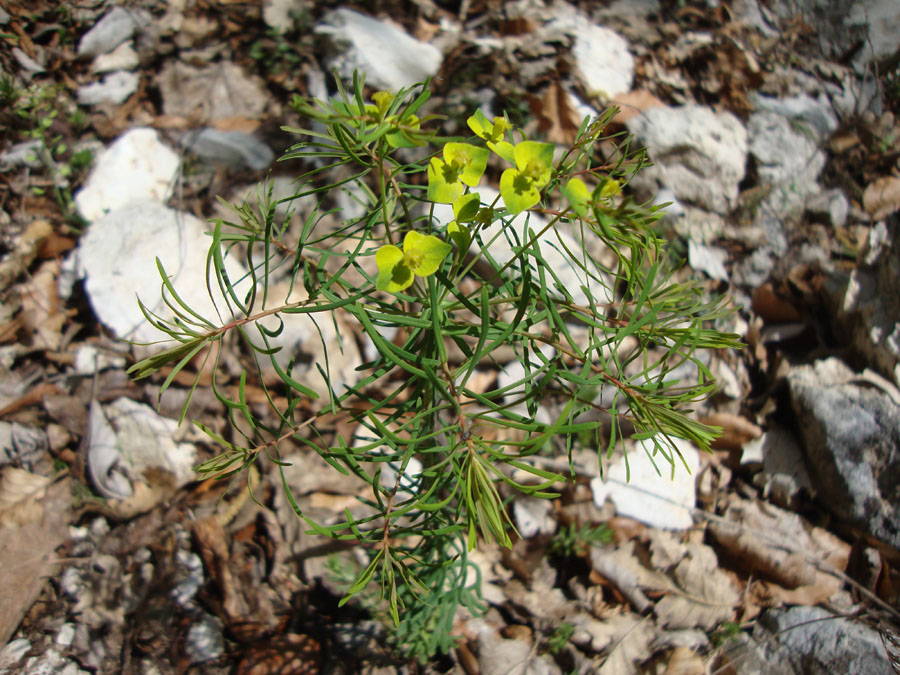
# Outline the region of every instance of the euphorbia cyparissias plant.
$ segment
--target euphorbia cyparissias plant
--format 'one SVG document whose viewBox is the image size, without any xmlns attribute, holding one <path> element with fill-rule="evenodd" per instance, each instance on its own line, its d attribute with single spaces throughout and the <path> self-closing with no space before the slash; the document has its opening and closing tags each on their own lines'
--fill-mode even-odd
<svg viewBox="0 0 900 675">
<path fill-rule="evenodd" d="M 270 458 L 292 508 L 314 533 L 357 542 L 368 561 L 359 568 L 345 598 L 364 593 L 372 580 L 381 589 L 398 645 L 420 660 L 453 647 L 453 621 L 458 604 L 479 612 L 478 573 L 466 556 L 483 536 L 510 547 L 514 528 L 507 506 L 515 494 L 547 499 L 576 474 L 571 452 L 578 446 L 594 449 L 601 464 L 616 447 L 624 448 L 624 428 L 654 445 L 653 459 L 673 470 L 680 460 L 672 437 L 687 438 L 706 450 L 718 431 L 689 417 L 692 407 L 715 391 L 701 350 L 738 346 L 738 337 L 713 328 L 731 309 L 692 281 L 675 280 L 663 244 L 651 226 L 659 213 L 620 194 L 620 184 L 641 167 L 641 157 L 622 152 L 613 166 L 594 154 L 614 111 L 583 122 L 571 147 L 563 148 L 524 137 L 504 116 L 490 119 L 478 110 L 467 121 L 471 138 L 437 138 L 439 116 L 426 114 L 427 88 L 375 93 L 367 100 L 364 82 L 356 76 L 349 92 L 338 79 L 339 96 L 327 101 L 296 97 L 293 106 L 312 128 L 288 130 L 304 137 L 283 158 L 309 168 L 296 179 L 302 189 L 283 202 L 323 197 L 297 227 L 280 221 L 270 185 L 260 191 L 258 205 L 239 204 L 236 219 L 215 221 L 209 255 L 211 296 L 220 289 L 215 317 L 187 306 L 160 263 L 164 299 L 175 318 L 158 316 L 142 305 L 148 319 L 178 343 L 134 365 L 129 372 L 144 378 L 166 368 L 161 394 L 198 355 L 219 362 L 225 349 L 240 343 L 246 353 L 227 362 L 248 364 L 256 373 L 214 367 L 210 385 L 232 429 L 204 429 L 223 452 L 197 468 L 205 476 L 236 477 L 264 456 Z M 293 495 L 284 464 L 307 461 L 311 452 L 334 469 L 367 485 L 359 505 L 321 524 L 311 517 L 304 495 Z M 287 325 L 304 321 L 312 324 L 322 346 L 286 342 Z M 340 190 L 349 190 L 365 208 L 354 218 L 327 210 Z M 499 197 L 483 200 L 496 176 L 485 176 L 491 152 L 500 158 Z M 365 358 L 338 364 L 341 353 L 350 360 L 358 345 L 365 345 Z M 695 381 L 678 380 L 679 366 L 694 368 Z M 494 384 L 490 374 L 503 369 L 513 381 Z M 570 472 L 559 472 L 557 455 L 569 456 Z M 604 260 L 591 256 L 596 243 L 604 245 Z M 198 366 L 195 388 L 209 370 Z"/>
</svg>

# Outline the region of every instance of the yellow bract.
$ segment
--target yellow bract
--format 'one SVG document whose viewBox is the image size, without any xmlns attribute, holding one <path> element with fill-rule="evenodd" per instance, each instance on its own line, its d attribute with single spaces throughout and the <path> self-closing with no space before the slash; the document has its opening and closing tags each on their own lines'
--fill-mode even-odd
<svg viewBox="0 0 900 675">
<path fill-rule="evenodd" d="M 405 236 L 402 249 L 390 244 L 381 247 L 376 253 L 376 263 L 379 273 L 375 286 L 378 290 L 396 293 L 409 287 L 416 276 L 425 277 L 435 273 L 453 246 L 432 235 L 425 235 L 411 230 Z"/>
</svg>

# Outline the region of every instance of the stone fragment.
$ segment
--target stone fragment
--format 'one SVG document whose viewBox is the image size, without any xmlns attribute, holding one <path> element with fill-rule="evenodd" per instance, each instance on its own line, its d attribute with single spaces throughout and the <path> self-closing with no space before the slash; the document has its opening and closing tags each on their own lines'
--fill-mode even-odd
<svg viewBox="0 0 900 675">
<path fill-rule="evenodd" d="M 643 183 L 655 183 L 655 187 L 669 187 L 680 202 L 687 202 L 711 211 L 726 215 L 737 203 L 739 184 L 744 176 L 747 151 L 747 132 L 735 116 L 727 112 L 716 113 L 709 107 L 696 105 L 677 107 L 654 106 L 627 121 L 627 125 L 637 144 L 645 146 L 654 165 L 643 170 L 638 177 Z"/>
<path fill-rule="evenodd" d="M 840 314 L 835 323 L 835 327 L 851 340 L 857 353 L 883 375 L 900 386 L 900 295 L 896 292 L 900 287 L 900 215 L 894 214 L 885 221 L 877 223 L 871 230 L 865 247 L 858 258 L 857 267 L 851 274 L 845 290 Z"/>
<path fill-rule="evenodd" d="M 900 407 L 888 393 L 870 385 L 857 383 L 858 377 L 837 359 L 831 358 L 811 365 L 792 368 L 787 378 L 793 408 L 802 438 L 811 480 L 821 502 L 839 517 L 894 547 L 900 546 Z"/>
<path fill-rule="evenodd" d="M 40 156 L 42 144 L 40 140 L 31 140 L 18 143 L 11 146 L 0 154 L 0 172 L 5 172 L 14 170 L 23 167 L 35 169 L 40 167 L 42 163 Z"/>
<path fill-rule="evenodd" d="M 654 446 L 650 440 L 638 441 L 629 453 L 627 463 L 621 458 L 609 466 L 605 476 L 592 479 L 591 486 L 595 503 L 600 509 L 608 497 L 615 505 L 618 515 L 630 517 L 654 527 L 679 530 L 689 529 L 693 524 L 691 512 L 696 503 L 695 477 L 700 465 L 699 453 L 689 441 L 672 438 L 684 461 L 674 456 L 674 466 L 658 453 L 651 461 Z"/>
<path fill-rule="evenodd" d="M 209 127 L 201 130 L 191 131 L 185 134 L 180 143 L 186 149 L 194 153 L 206 161 L 227 166 L 234 169 L 248 168 L 257 171 L 261 171 L 269 167 L 275 158 L 274 153 L 266 144 L 252 135 L 241 131 L 221 131 Z"/>
<path fill-rule="evenodd" d="M 849 212 L 849 203 L 847 198 L 839 188 L 832 188 L 810 196 L 807 200 L 805 207 L 807 212 L 816 217 L 824 219 L 826 223 L 834 227 L 842 227 L 846 224 Z"/>
<path fill-rule="evenodd" d="M 158 256 L 183 301 L 200 314 L 212 321 L 218 321 L 216 307 L 210 299 L 206 287 L 206 257 L 210 242 L 207 224 L 192 215 L 167 208 L 159 203 L 145 201 L 131 204 L 118 208 L 92 222 L 82 237 L 77 252 L 88 298 L 98 319 L 118 337 L 144 343 L 156 343 L 166 337 L 147 322 L 138 305 L 137 298 L 141 299 L 150 310 L 171 316 L 160 298 L 161 278 L 155 262 Z M 225 265 L 231 280 L 239 280 L 246 274 L 240 263 L 229 257 Z M 218 297 L 218 308 L 227 314 L 223 301 Z M 153 344 L 155 350 L 162 350 L 166 345 Z"/>
<path fill-rule="evenodd" d="M 630 91 L 632 86 L 634 74 L 634 59 L 628 48 L 626 40 L 610 29 L 593 24 L 585 17 L 578 25 L 572 49 L 572 55 L 575 60 L 576 72 L 583 85 L 588 96 L 601 98 L 607 100 Z"/>
<path fill-rule="evenodd" d="M 712 247 L 697 243 L 691 240 L 688 245 L 688 251 L 689 263 L 692 269 L 698 272 L 703 272 L 712 279 L 724 281 L 728 281 L 728 273 L 723 263 L 727 260 L 727 253 L 720 248 Z"/>
<path fill-rule="evenodd" d="M 886 657 L 884 647 L 877 631 L 861 622 L 834 614 L 823 608 L 798 606 L 785 610 L 771 610 L 758 619 L 754 636 L 764 648 L 762 653 L 768 653 L 767 663 L 789 661 L 794 672 L 815 675 L 830 675 L 836 673 L 865 673 L 869 675 L 894 675 L 894 671 Z M 758 672 L 784 672 L 766 669 Z"/>
<path fill-rule="evenodd" d="M 136 68 L 139 64 L 139 57 L 137 53 L 133 48 L 131 42 L 124 42 L 110 52 L 98 55 L 94 60 L 91 66 L 91 71 L 97 73 L 102 73 L 121 70 L 124 71 L 130 71 Z"/>
<path fill-rule="evenodd" d="M 127 9 L 116 5 L 92 28 L 80 38 L 77 54 L 82 57 L 90 57 L 109 52 L 122 43 L 131 38 L 137 28 L 152 22 L 152 18 L 145 10 Z"/>
<path fill-rule="evenodd" d="M 309 0 L 263 0 L 262 12 L 265 23 L 274 31 L 280 34 L 288 32 L 294 27 L 296 19 L 309 12 Z"/>
<path fill-rule="evenodd" d="M 262 115 L 269 97 L 258 77 L 247 77 L 238 65 L 230 62 L 221 62 L 201 68 L 192 66 L 177 60 L 171 60 L 163 68 L 158 79 L 164 114 L 210 121 L 231 117 L 257 119 Z"/>
<path fill-rule="evenodd" d="M 329 12 L 315 27 L 315 32 L 329 37 L 334 47 L 335 54 L 330 61 L 344 79 L 351 79 L 355 69 L 365 74 L 367 84 L 382 89 L 395 91 L 401 88 L 411 86 L 436 74 L 444 59 L 439 49 L 429 44 L 418 41 L 392 22 L 377 20 L 350 9 L 342 8 Z"/>
<path fill-rule="evenodd" d="M 108 74 L 98 81 L 79 87 L 77 91 L 77 99 L 80 104 L 93 106 L 107 103 L 118 104 L 123 102 L 136 91 L 140 80 L 140 74 L 124 71 L 116 71 Z"/>
<path fill-rule="evenodd" d="M 179 163 L 178 156 L 160 141 L 156 131 L 149 128 L 135 128 L 122 135 L 98 156 L 84 186 L 75 196 L 75 202 L 81 216 L 90 222 L 102 217 L 106 213 L 135 202 L 150 201 L 163 202 L 168 196 L 171 184 Z"/>
<path fill-rule="evenodd" d="M 748 122 L 749 151 L 756 161 L 759 184 L 772 190 L 760 206 L 759 213 L 771 213 L 781 220 L 796 214 L 802 208 L 806 198 L 820 190 L 817 181 L 825 162 L 825 156 L 819 148 L 815 136 L 798 128 L 797 123 L 781 114 L 772 112 L 758 112 L 751 115 Z"/>
</svg>

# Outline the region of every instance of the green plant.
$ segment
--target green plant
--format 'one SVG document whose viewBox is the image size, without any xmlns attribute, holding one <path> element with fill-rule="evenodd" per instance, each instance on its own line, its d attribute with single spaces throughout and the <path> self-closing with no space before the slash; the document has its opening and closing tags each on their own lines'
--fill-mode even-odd
<svg viewBox="0 0 900 675">
<path fill-rule="evenodd" d="M 563 557 L 569 557 L 586 553 L 591 546 L 611 542 L 613 538 L 613 532 L 604 524 L 596 526 L 587 523 L 579 527 L 573 522 L 568 525 L 561 527 L 551 540 L 548 548 L 551 554 Z"/>
<path fill-rule="evenodd" d="M 741 630 L 740 624 L 736 622 L 726 621 L 721 624 L 710 636 L 710 640 L 714 647 L 718 647 L 726 643 L 737 636 Z"/>
<path fill-rule="evenodd" d="M 575 630 L 574 624 L 567 622 L 563 622 L 557 626 L 552 635 L 547 638 L 547 649 L 551 654 L 555 655 L 564 650 Z"/>
<path fill-rule="evenodd" d="M 64 135 L 54 130 L 59 120 L 64 119 L 60 116 L 59 98 L 62 93 L 60 86 L 35 84 L 28 89 L 16 89 L 13 79 L 0 78 L 0 99 L 9 101 L 8 107 L 17 121 L 21 136 L 36 141 L 35 156 L 46 168 L 52 183 L 51 194 L 68 223 L 77 228 L 84 224 L 75 209 L 71 184 L 92 162 L 92 153 L 88 150 L 74 151 L 65 141 Z M 74 134 L 79 134 L 88 121 L 85 113 L 76 107 L 66 118 Z M 35 187 L 31 190 L 36 194 L 44 194 L 44 188 Z"/>
<path fill-rule="evenodd" d="M 297 196 L 323 196 L 352 184 L 366 212 L 360 217 L 329 224 L 335 213 L 314 209 L 296 233 L 277 221 L 270 189 L 260 189 L 257 208 L 240 204 L 235 222 L 215 221 L 208 258 L 209 287 L 221 290 L 223 319 L 201 315 L 182 301 L 160 262 L 162 293 L 174 317 L 159 316 L 141 305 L 147 320 L 177 342 L 174 347 L 134 364 L 129 372 L 138 379 L 168 367 L 161 394 L 197 355 L 212 361 L 214 393 L 226 407 L 235 432 L 232 442 L 201 426 L 225 451 L 197 468 L 205 476 L 232 477 L 265 455 L 280 469 L 285 445 L 297 444 L 319 454 L 337 471 L 355 476 L 369 486 L 368 511 L 325 526 L 303 513 L 281 472 L 288 501 L 313 532 L 359 543 L 370 559 L 349 588 L 344 601 L 376 583 L 398 640 L 410 654 L 423 659 L 452 645 L 451 621 L 459 603 L 478 610 L 477 571 L 466 556 L 482 537 L 511 546 L 507 499 L 516 493 L 549 499 L 566 476 L 543 468 L 538 452 L 557 437 L 568 454 L 580 433 L 598 441 L 598 462 L 624 443 L 623 423 L 652 443 L 654 459 L 673 471 L 680 458 L 671 437 L 688 438 L 705 450 L 719 431 L 689 418 L 690 405 L 708 396 L 716 386 L 696 351 L 738 346 L 738 337 L 709 327 L 730 312 L 723 299 L 707 299 L 697 283 L 674 280 L 662 243 L 649 227 L 659 214 L 622 196 L 621 187 L 643 162 L 637 154 L 607 165 L 594 153 L 612 113 L 582 122 L 575 143 L 556 160 L 553 146 L 524 138 L 505 118 L 470 117 L 471 138 L 439 138 L 434 115 L 420 116 L 429 96 L 428 87 L 365 95 L 363 81 L 355 76 L 349 91 L 338 81 L 339 95 L 330 102 L 296 97 L 293 106 L 314 128 L 286 130 L 304 137 L 283 159 L 305 163 Z M 276 342 L 289 320 L 311 320 L 319 331 L 331 321 L 341 341 L 353 338 L 337 329 L 337 320 L 352 323 L 375 354 L 358 368 L 359 379 L 338 387 L 327 353 L 317 367 L 326 391 L 322 396 L 295 376 L 296 355 L 282 359 Z M 278 387 L 256 374 L 269 399 L 265 416 L 246 399 L 247 371 L 228 389 L 219 374 L 225 336 L 239 335 L 257 372 L 265 359 L 278 376 Z M 500 347 L 513 352 L 524 374 L 511 384 L 481 392 L 470 384 L 478 368 L 504 366 L 496 358 Z M 496 199 L 480 188 L 491 152 L 506 163 Z M 686 364 L 695 368 L 697 381 L 681 382 L 671 371 Z M 239 279 L 227 271 L 226 261 L 242 261 L 248 271 Z M 357 428 L 351 438 L 335 432 L 335 419 Z M 287 290 L 277 291 L 277 278 L 287 279 Z"/>
</svg>

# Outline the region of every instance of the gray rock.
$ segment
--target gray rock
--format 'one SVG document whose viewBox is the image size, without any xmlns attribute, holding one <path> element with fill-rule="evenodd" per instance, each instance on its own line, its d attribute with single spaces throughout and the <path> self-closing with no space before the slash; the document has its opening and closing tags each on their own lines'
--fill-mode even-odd
<svg viewBox="0 0 900 675">
<path fill-rule="evenodd" d="M 806 123 L 816 134 L 820 142 L 825 140 L 839 127 L 839 122 L 830 102 L 826 96 L 820 93 L 818 99 L 806 94 L 779 99 L 754 93 L 748 98 L 759 111 L 766 111 L 776 113 L 790 119 Z"/>
<path fill-rule="evenodd" d="M 900 408 L 888 394 L 874 387 L 856 384 L 857 378 L 843 363 L 833 358 L 792 369 L 787 377 L 793 407 L 805 450 L 811 480 L 821 502 L 838 516 L 892 546 L 900 546 Z"/>
<path fill-rule="evenodd" d="M 806 197 L 820 190 L 816 182 L 825 162 L 825 156 L 819 149 L 815 132 L 781 114 L 767 111 L 752 114 L 748 121 L 749 151 L 756 161 L 760 185 L 772 187 L 772 191 L 760 207 L 760 211 L 772 211 L 779 219 L 795 214 L 801 209 Z"/>
<path fill-rule="evenodd" d="M 78 88 L 77 93 L 78 102 L 83 105 L 100 105 L 106 103 L 118 104 L 124 102 L 130 95 L 136 91 L 140 80 L 140 74 L 124 71 L 115 71 L 107 75 L 100 80 Z"/>
<path fill-rule="evenodd" d="M 866 39 L 862 48 L 854 61 L 857 70 L 861 72 L 871 63 L 885 60 L 896 54 L 900 48 L 897 37 L 900 32 L 900 4 L 895 0 L 859 0 L 854 2 L 849 14 L 845 19 L 845 24 L 851 26 L 864 26 Z"/>
<path fill-rule="evenodd" d="M 12 50 L 13 54 L 23 71 L 28 74 L 34 74 L 44 72 L 45 68 L 42 64 L 28 56 L 24 51 L 17 47 Z"/>
<path fill-rule="evenodd" d="M 607 100 L 631 90 L 634 76 L 634 58 L 629 50 L 628 42 L 620 35 L 604 26 L 595 24 L 586 16 L 578 12 L 569 13 L 563 10 L 566 6 L 561 3 L 558 6 L 560 13 L 549 25 L 574 36 L 571 52 L 574 60 L 575 72 L 584 87 L 585 93 L 590 97 L 600 97 Z"/>
<path fill-rule="evenodd" d="M 49 443 L 46 430 L 9 422 L 0 421 L 0 466 L 10 465 L 29 470 L 38 462 L 45 457 L 49 449 Z"/>
<path fill-rule="evenodd" d="M 91 57 L 108 52 L 132 37 L 137 28 L 152 22 L 152 17 L 144 10 L 131 10 L 116 5 L 90 30 L 81 37 L 78 48 L 78 56 L 85 57 Z"/>
<path fill-rule="evenodd" d="M 825 155 L 819 150 L 817 133 L 810 123 L 789 118 L 777 112 L 763 111 L 752 114 L 748 121 L 749 151 L 755 160 L 760 187 L 770 190 L 758 205 L 753 224 L 765 232 L 767 244 L 764 248 L 778 259 L 787 253 L 788 243 L 784 228 L 785 222 L 800 216 L 807 199 L 820 190 L 817 180 L 825 162 Z"/>
<path fill-rule="evenodd" d="M 859 258 L 856 269 L 852 272 L 844 294 L 842 311 L 836 323 L 837 327 L 844 330 L 858 353 L 885 376 L 900 384 L 900 296 L 897 292 L 900 286 L 900 217 L 895 213 L 885 222 L 879 222 L 870 232 L 866 247 Z"/>
<path fill-rule="evenodd" d="M 350 9 L 340 8 L 330 12 L 315 27 L 315 32 L 330 37 L 335 51 L 330 64 L 345 78 L 351 78 L 354 70 L 366 73 L 367 83 L 375 87 L 394 91 L 403 87 L 409 87 L 436 74 L 444 59 L 439 49 L 429 44 L 418 41 L 392 22 L 377 20 Z"/>
<path fill-rule="evenodd" d="M 216 618 L 204 612 L 197 619 L 189 628 L 185 642 L 185 652 L 194 664 L 203 663 L 219 658 L 225 652 L 225 643 L 222 623 Z"/>
<path fill-rule="evenodd" d="M 40 153 L 42 144 L 40 140 L 32 140 L 18 143 L 10 147 L 0 154 L 0 172 L 5 172 L 17 169 L 22 167 L 35 168 L 39 168 L 42 164 Z"/>
<path fill-rule="evenodd" d="M 726 269 L 724 263 L 728 258 L 727 252 L 720 248 L 707 246 L 690 240 L 688 246 L 689 265 L 695 272 L 703 272 L 712 279 L 717 280 L 727 281 L 729 277 Z"/>
<path fill-rule="evenodd" d="M 179 143 L 186 149 L 196 154 L 204 160 L 213 163 L 227 165 L 233 168 L 249 168 L 258 172 L 268 168 L 274 160 L 274 152 L 263 142 L 251 135 L 240 131 L 221 131 L 211 128 L 187 132 Z"/>
<path fill-rule="evenodd" d="M 120 70 L 129 71 L 135 69 L 139 64 L 139 57 L 137 53 L 133 48 L 131 42 L 124 42 L 110 52 L 98 55 L 94 60 L 91 66 L 92 72 L 98 73 L 102 73 Z"/>
<path fill-rule="evenodd" d="M 780 651 L 780 662 L 789 661 L 795 672 L 810 675 L 833 675 L 837 673 L 864 673 L 868 675 L 894 675 L 877 631 L 860 622 L 835 615 L 822 608 L 797 606 L 784 611 L 769 611 L 759 621 L 755 637 L 763 639 L 771 635 L 775 640 L 775 645 L 769 642 L 769 653 Z"/>
<path fill-rule="evenodd" d="M 230 62 L 221 62 L 202 68 L 197 68 L 177 60 L 170 60 L 163 68 L 158 79 L 165 114 L 212 121 L 228 117 L 243 117 L 255 120 L 262 115 L 269 97 L 259 78 L 246 76 L 240 67 Z"/>
<path fill-rule="evenodd" d="M 92 222 L 80 240 L 77 254 L 82 274 L 86 277 L 85 290 L 97 318 L 118 337 L 145 343 L 153 343 L 152 350 L 159 351 L 168 346 L 157 342 L 165 336 L 147 322 L 136 301 L 137 296 L 153 311 L 171 318 L 171 312 L 160 298 L 160 279 L 155 257 L 160 258 L 181 298 L 198 313 L 212 321 L 217 321 L 218 312 L 225 314 L 227 305 L 219 293 L 214 292 L 216 305 L 210 298 L 206 286 L 206 258 L 211 239 L 206 233 L 210 225 L 190 214 L 167 208 L 159 203 L 145 201 L 125 205 Z M 225 263 L 229 278 L 236 284 L 238 296 L 246 291 L 245 270 L 240 262 L 229 256 Z"/>
<path fill-rule="evenodd" d="M 738 186 L 744 176 L 747 151 L 747 132 L 739 120 L 729 112 L 716 113 L 709 107 L 696 105 L 678 107 L 653 107 L 626 122 L 630 132 L 635 135 L 637 144 L 646 146 L 654 165 L 642 171 L 639 177 L 642 181 L 654 181 L 658 186 L 670 188 L 678 199 L 721 214 L 729 212 L 737 204 Z"/>
<path fill-rule="evenodd" d="M 842 227 L 846 224 L 849 211 L 849 202 L 843 192 L 838 188 L 833 188 L 808 197 L 805 210 L 814 216 L 824 218 L 826 222 L 834 227 Z"/>
<path fill-rule="evenodd" d="M 287 32 L 293 28 L 296 18 L 307 12 L 311 3 L 307 0 L 264 0 L 262 10 L 264 22 L 273 30 L 278 33 L 283 33 Z"/>
</svg>

